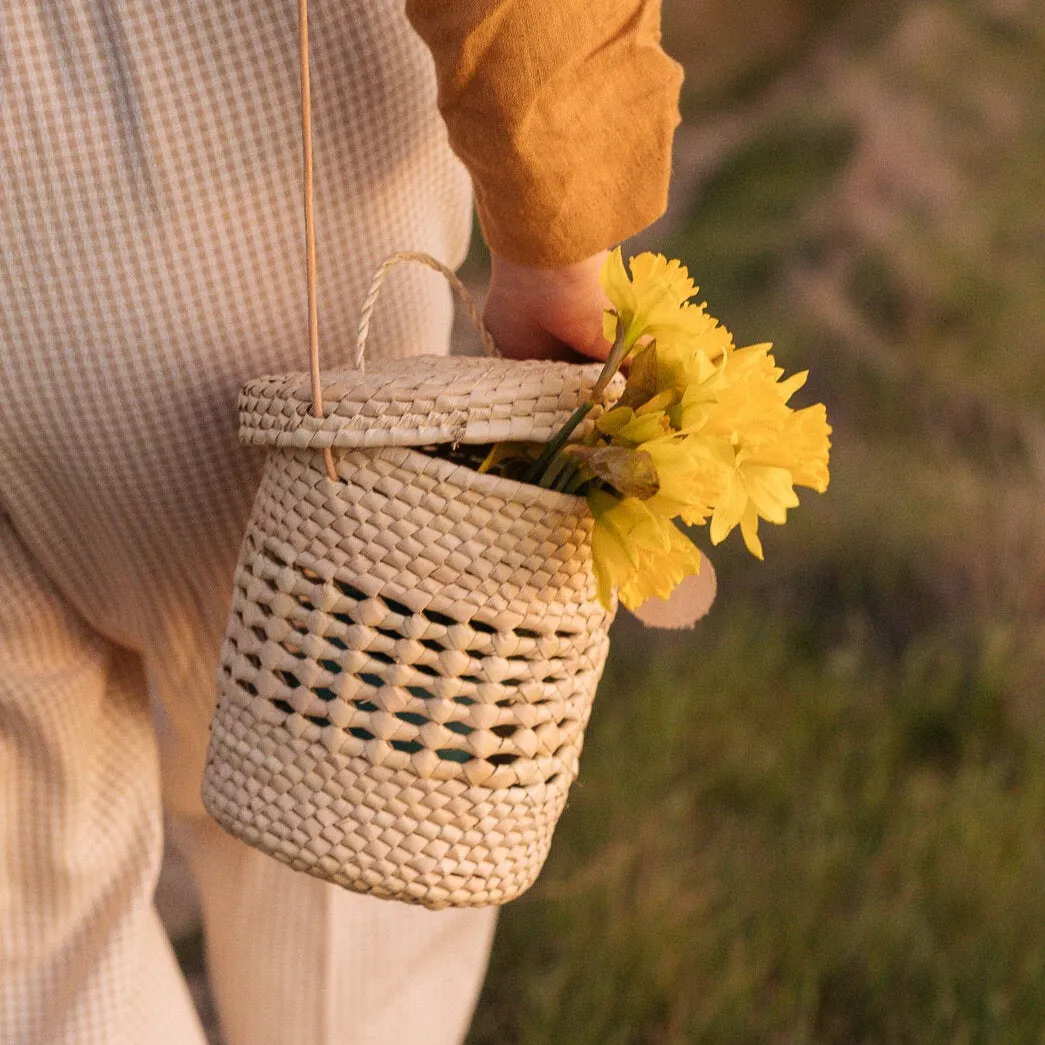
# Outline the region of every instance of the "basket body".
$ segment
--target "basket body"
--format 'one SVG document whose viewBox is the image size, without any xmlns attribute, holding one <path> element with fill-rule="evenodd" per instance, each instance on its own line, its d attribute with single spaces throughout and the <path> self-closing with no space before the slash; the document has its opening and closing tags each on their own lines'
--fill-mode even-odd
<svg viewBox="0 0 1045 1045">
<path fill-rule="evenodd" d="M 219 704 L 213 725 L 202 797 L 210 813 L 230 832 L 289 865 L 357 891 L 435 907 L 501 904 L 523 893 L 539 872 L 577 770 L 584 730 L 606 657 L 611 616 L 597 601 L 590 563 L 591 518 L 582 500 L 477 472 L 410 447 L 381 445 L 335 452 L 339 482 L 327 479 L 319 450 L 291 446 L 270 451 L 238 563 L 232 608 L 219 669 Z"/>
</svg>

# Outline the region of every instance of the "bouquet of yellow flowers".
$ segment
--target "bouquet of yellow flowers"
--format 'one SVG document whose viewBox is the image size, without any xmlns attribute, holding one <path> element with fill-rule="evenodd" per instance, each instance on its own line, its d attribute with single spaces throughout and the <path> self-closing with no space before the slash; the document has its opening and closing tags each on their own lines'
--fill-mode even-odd
<svg viewBox="0 0 1045 1045">
<path fill-rule="evenodd" d="M 738 525 L 748 550 L 762 559 L 757 522 L 785 523 L 788 509 L 797 506 L 796 484 L 822 492 L 828 487 L 829 428 L 823 403 L 795 411 L 787 402 L 806 380 L 807 371 L 785 378 L 766 343 L 737 349 L 729 332 L 692 299 L 697 290 L 681 262 L 648 252 L 630 259 L 630 275 L 618 247 L 602 269 L 601 283 L 613 307 L 605 313 L 604 333 L 612 348 L 591 396 L 548 443 L 498 443 L 479 467 L 585 497 L 594 518 L 592 551 L 600 601 L 609 609 L 615 588 L 623 605 L 634 610 L 651 596 L 666 598 L 685 577 L 698 574 L 703 556 L 675 520 L 692 527 L 710 523 L 710 543 L 717 545 Z M 609 380 L 627 360 L 631 361 L 624 392 L 613 404 L 600 402 Z M 578 427 L 598 404 L 593 423 L 576 439 Z"/>
</svg>

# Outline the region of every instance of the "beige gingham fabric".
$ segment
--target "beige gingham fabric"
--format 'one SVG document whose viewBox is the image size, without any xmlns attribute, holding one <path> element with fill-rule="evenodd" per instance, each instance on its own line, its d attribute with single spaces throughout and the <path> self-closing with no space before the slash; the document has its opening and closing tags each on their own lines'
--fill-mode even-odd
<svg viewBox="0 0 1045 1045">
<path fill-rule="evenodd" d="M 494 924 L 488 911 L 430 912 L 353 895 L 290 871 L 222 834 L 203 814 L 198 795 L 233 566 L 262 459 L 236 443 L 237 390 L 249 378 L 306 366 L 295 4 L 287 0 L 231 3 L 194 0 L 6 0 L 0 7 L 0 1041 L 5 1045 L 88 1043 L 199 1045 L 202 1035 L 151 901 L 161 852 L 161 791 L 201 886 L 212 983 L 228 1045 L 454 1042 L 462 1038 L 478 990 Z M 325 365 L 348 360 L 358 307 L 371 269 L 393 249 L 423 249 L 454 265 L 465 251 L 471 202 L 467 176 L 450 154 L 435 106 L 431 61 L 394 0 L 312 4 L 312 32 L 321 341 Z M 449 295 L 437 274 L 406 270 L 391 276 L 370 340 L 375 358 L 445 351 L 450 319 Z"/>
</svg>

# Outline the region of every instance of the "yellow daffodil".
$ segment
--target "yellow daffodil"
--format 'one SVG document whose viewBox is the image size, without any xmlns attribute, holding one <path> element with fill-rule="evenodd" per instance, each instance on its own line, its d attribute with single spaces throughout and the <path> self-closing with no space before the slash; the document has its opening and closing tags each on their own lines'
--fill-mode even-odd
<svg viewBox="0 0 1045 1045">
<path fill-rule="evenodd" d="M 588 502 L 595 520 L 592 541 L 593 564 L 599 600 L 605 607 L 611 608 L 614 588 L 625 607 L 636 608 L 652 594 L 665 599 L 684 577 L 699 573 L 701 557 L 697 549 L 669 518 L 651 512 L 644 501 L 633 498 L 619 498 L 598 489 L 588 495 Z"/>
<path fill-rule="evenodd" d="M 485 458 L 476 470 L 481 473 L 485 473 L 496 468 L 504 462 L 522 459 L 533 460 L 540 454 L 541 444 L 529 442 L 503 441 L 493 445 Z"/>
<path fill-rule="evenodd" d="M 599 433 L 610 438 L 617 436 L 634 417 L 634 410 L 627 406 L 617 406 L 602 414 L 595 420 L 595 427 Z"/>
<path fill-rule="evenodd" d="M 796 484 L 810 487 L 819 492 L 826 490 L 829 481 L 828 464 L 830 426 L 826 423 L 826 412 L 822 403 L 796 412 L 786 408 L 786 415 L 769 429 L 751 429 L 747 437 L 733 436 L 733 468 L 727 471 L 728 477 L 723 498 L 716 505 L 711 524 L 710 536 L 713 544 L 719 544 L 735 526 L 739 525 L 746 547 L 758 558 L 763 558 L 762 546 L 757 534 L 758 518 L 780 525 L 785 522 L 787 509 L 797 506 L 799 502 L 794 490 Z"/>
<path fill-rule="evenodd" d="M 689 388 L 704 385 L 723 369 L 724 364 L 732 349 L 732 342 L 727 332 L 725 343 L 704 348 L 696 345 L 684 350 L 676 344 L 658 342 L 656 346 L 658 390 L 673 389 L 680 399 Z"/>
<path fill-rule="evenodd" d="M 636 446 L 640 446 L 652 440 L 672 434 L 673 430 L 667 414 L 664 410 L 656 410 L 646 413 L 635 412 L 629 421 L 620 427 L 613 440 Z"/>
<path fill-rule="evenodd" d="M 816 404 L 790 413 L 773 445 L 761 448 L 759 455 L 761 461 L 789 469 L 794 484 L 808 487 L 820 493 L 826 492 L 829 481 L 828 465 L 831 427 L 827 422 L 825 405 Z"/>
<path fill-rule="evenodd" d="M 616 407 L 599 417 L 596 423 L 597 431 L 608 438 L 613 444 L 637 446 L 650 440 L 673 434 L 673 429 L 668 415 L 664 409 L 636 410 L 626 406 Z"/>
<path fill-rule="evenodd" d="M 733 439 L 738 436 L 759 441 L 757 433 L 775 429 L 789 413 L 784 396 L 794 389 L 779 386 L 776 381 L 782 373 L 768 352 L 769 345 L 735 350 L 730 354 L 723 369 L 701 385 L 690 386 L 683 395 L 681 413 L 682 427 L 689 430 L 697 427 L 708 434 Z"/>
<path fill-rule="evenodd" d="M 746 547 L 756 558 L 763 559 L 763 550 L 757 531 L 759 518 L 778 524 L 785 523 L 787 509 L 798 505 L 798 498 L 794 492 L 791 474 L 788 469 L 755 463 L 737 454 L 735 468 L 728 475 L 723 495 L 715 507 L 711 520 L 710 537 L 713 544 L 718 544 L 739 524 Z"/>
<path fill-rule="evenodd" d="M 631 258 L 629 274 L 619 248 L 611 254 L 600 279 L 615 309 L 606 316 L 605 334 L 614 344 L 589 401 L 579 406 L 554 439 L 541 450 L 530 444 L 498 444 L 482 466 L 510 476 L 525 461 L 527 479 L 560 491 L 584 493 L 594 518 L 592 550 L 599 598 L 609 608 L 615 589 L 622 603 L 634 609 L 650 596 L 666 598 L 681 580 L 698 572 L 702 556 L 673 520 L 690 525 L 710 524 L 710 539 L 717 545 L 737 526 L 750 553 L 763 558 L 759 520 L 781 525 L 798 502 L 795 486 L 826 490 L 831 431 L 823 404 L 796 410 L 787 404 L 807 379 L 804 371 L 785 378 L 767 343 L 736 349 L 728 331 L 691 300 L 697 289 L 682 264 L 651 253 Z M 620 401 L 606 406 L 580 441 L 566 444 L 628 355 L 633 359 Z"/>
<path fill-rule="evenodd" d="M 643 444 L 642 449 L 652 460 L 659 482 L 658 490 L 646 504 L 650 510 L 667 518 L 680 518 L 688 525 L 701 525 L 706 522 L 714 506 L 721 498 L 728 476 L 721 462 L 710 452 L 706 441 L 699 438 L 668 439 Z"/>
<path fill-rule="evenodd" d="M 701 336 L 716 323 L 707 315 L 704 305 L 687 303 L 698 289 L 689 277 L 687 269 L 675 260 L 669 261 L 659 254 L 644 253 L 630 259 L 631 276 L 625 267 L 619 246 L 610 255 L 600 274 L 602 287 L 613 305 L 614 311 L 605 315 L 604 335 L 610 343 L 616 338 L 619 322 L 624 328 L 623 340 L 626 350 L 630 351 L 640 338 L 669 339 Z"/>
</svg>

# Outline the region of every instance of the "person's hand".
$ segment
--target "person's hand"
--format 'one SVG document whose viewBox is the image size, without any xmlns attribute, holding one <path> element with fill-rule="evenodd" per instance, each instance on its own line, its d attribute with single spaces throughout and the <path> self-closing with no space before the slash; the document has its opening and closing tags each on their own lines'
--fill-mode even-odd
<svg viewBox="0 0 1045 1045">
<path fill-rule="evenodd" d="M 534 268 L 516 264 L 496 255 L 491 254 L 491 285 L 484 312 L 485 322 L 502 354 L 511 359 L 552 359 L 579 362 L 585 359 L 604 360 L 610 347 L 602 335 L 602 315 L 609 303 L 599 283 L 598 275 L 606 257 L 605 251 L 583 261 L 561 268 Z"/>
</svg>

